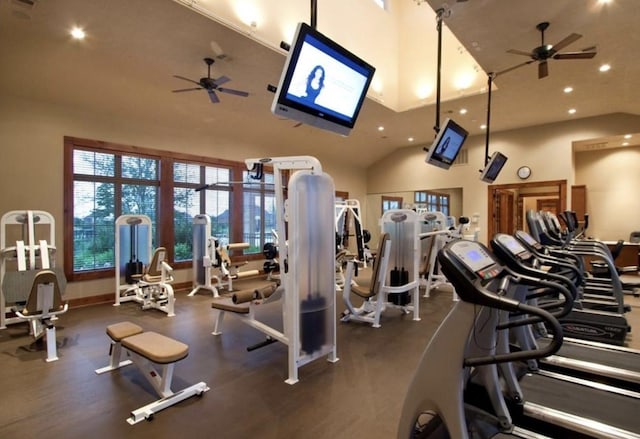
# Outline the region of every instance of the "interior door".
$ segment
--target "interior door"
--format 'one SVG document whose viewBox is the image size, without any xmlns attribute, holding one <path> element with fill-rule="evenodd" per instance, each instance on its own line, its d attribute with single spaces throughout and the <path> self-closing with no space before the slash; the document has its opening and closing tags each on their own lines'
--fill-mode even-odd
<svg viewBox="0 0 640 439">
<path fill-rule="evenodd" d="M 494 233 L 499 233 L 512 234 L 515 232 L 514 227 L 514 195 L 513 191 L 500 189 L 500 190 L 495 191 L 495 198 Z"/>
</svg>

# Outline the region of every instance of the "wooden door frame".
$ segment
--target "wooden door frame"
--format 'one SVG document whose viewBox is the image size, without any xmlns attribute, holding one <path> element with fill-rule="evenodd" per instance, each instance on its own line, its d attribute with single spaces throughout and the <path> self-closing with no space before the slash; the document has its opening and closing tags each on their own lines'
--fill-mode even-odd
<svg viewBox="0 0 640 439">
<path fill-rule="evenodd" d="M 495 214 L 494 210 L 495 206 L 493 200 L 495 192 L 499 190 L 503 190 L 520 189 L 538 187 L 551 187 L 555 186 L 558 190 L 551 192 L 540 193 L 545 196 L 552 195 L 556 195 L 558 196 L 561 212 L 567 209 L 567 180 L 552 180 L 550 181 L 545 181 L 507 184 L 495 185 L 488 185 L 487 212 L 488 212 L 487 221 L 487 229 L 486 242 L 489 242 L 490 238 L 495 234 L 493 218 Z"/>
</svg>

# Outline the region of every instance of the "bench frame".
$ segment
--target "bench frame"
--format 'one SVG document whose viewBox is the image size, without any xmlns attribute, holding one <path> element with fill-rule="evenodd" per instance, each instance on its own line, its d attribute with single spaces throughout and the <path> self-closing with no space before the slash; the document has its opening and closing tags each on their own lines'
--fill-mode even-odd
<svg viewBox="0 0 640 439">
<path fill-rule="evenodd" d="M 95 370 L 95 374 L 101 374 L 115 370 L 133 363 L 137 366 L 159 396 L 160 399 L 132 411 L 130 417 L 126 420 L 129 424 L 133 425 L 143 420 L 152 420 L 155 413 L 180 402 L 193 396 L 200 396 L 209 389 L 205 382 L 200 382 L 175 392 L 171 390 L 174 369 L 177 361 L 164 364 L 155 363 L 134 350 L 124 347 L 121 341 L 127 337 L 123 337 L 119 340 L 111 340 L 109 365 Z M 123 354 L 131 359 L 121 360 Z M 133 336 L 140 332 L 135 332 L 127 336 Z"/>
</svg>

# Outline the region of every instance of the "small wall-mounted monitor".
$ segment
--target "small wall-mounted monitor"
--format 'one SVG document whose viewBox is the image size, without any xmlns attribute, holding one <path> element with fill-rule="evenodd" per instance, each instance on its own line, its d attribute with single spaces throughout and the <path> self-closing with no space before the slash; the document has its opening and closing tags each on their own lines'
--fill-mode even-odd
<svg viewBox="0 0 640 439">
<path fill-rule="evenodd" d="M 448 118 L 445 122 L 428 151 L 425 161 L 430 164 L 437 166 L 444 169 L 449 169 L 452 164 L 455 160 L 462 147 L 464 142 L 468 136 L 468 132 L 463 128 L 452 120 Z"/>
<path fill-rule="evenodd" d="M 353 128 L 375 72 L 375 68 L 349 51 L 305 23 L 299 23 L 293 42 L 289 51 L 271 109 L 274 114 L 347 136 Z"/>
<path fill-rule="evenodd" d="M 492 155 L 487 164 L 482 172 L 480 179 L 485 182 L 489 183 L 493 183 L 496 179 L 504 166 L 508 158 L 503 154 L 497 151 L 492 154 Z"/>
</svg>

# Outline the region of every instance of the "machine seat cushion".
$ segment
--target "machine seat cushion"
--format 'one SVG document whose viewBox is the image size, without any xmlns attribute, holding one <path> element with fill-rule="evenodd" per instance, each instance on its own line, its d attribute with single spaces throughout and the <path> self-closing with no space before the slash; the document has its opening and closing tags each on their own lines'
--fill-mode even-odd
<svg viewBox="0 0 640 439">
<path fill-rule="evenodd" d="M 166 364 L 175 362 L 185 358 L 188 354 L 188 345 L 163 335 L 151 331 L 144 332 L 122 339 L 122 346 L 128 349 L 155 363 L 162 364 Z"/>
<path fill-rule="evenodd" d="M 352 285 L 351 287 L 351 291 L 355 294 L 364 299 L 368 299 L 376 295 L 377 292 L 372 292 L 370 286 L 368 285 L 364 286 L 356 285 Z"/>
<path fill-rule="evenodd" d="M 212 301 L 212 308 L 224 311 L 232 312 L 240 314 L 248 314 L 250 310 L 250 302 L 246 302 L 235 304 L 231 296 L 222 296 Z"/>
<path fill-rule="evenodd" d="M 125 321 L 125 322 L 116 323 L 108 326 L 106 330 L 107 335 L 113 340 L 117 342 L 121 341 L 124 338 L 132 336 L 143 332 L 143 329 L 139 326 L 133 323 Z"/>
</svg>

